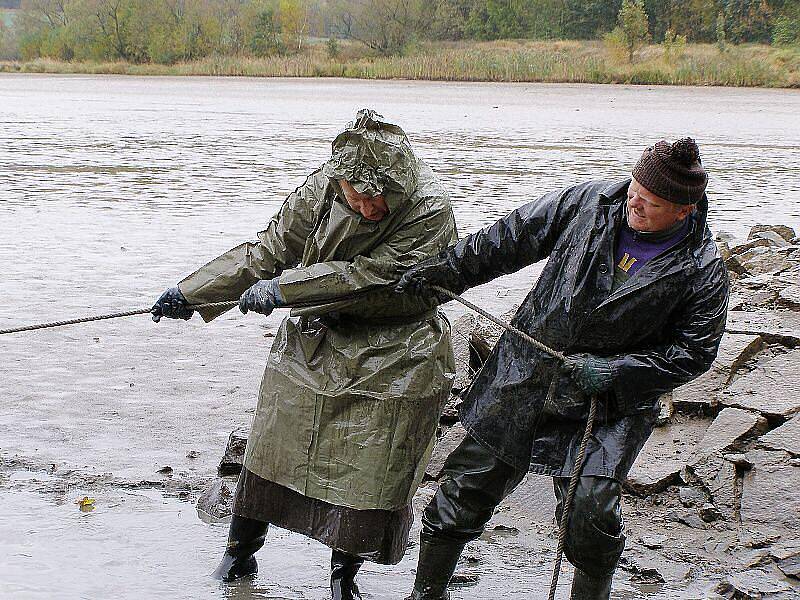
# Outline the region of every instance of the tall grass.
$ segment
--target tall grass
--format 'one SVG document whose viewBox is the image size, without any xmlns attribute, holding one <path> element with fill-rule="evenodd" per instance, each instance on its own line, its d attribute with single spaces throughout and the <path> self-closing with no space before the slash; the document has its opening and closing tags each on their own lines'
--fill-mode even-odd
<svg viewBox="0 0 800 600">
<path fill-rule="evenodd" d="M 313 46 L 304 54 L 282 57 L 255 58 L 235 56 L 213 56 L 197 61 L 172 65 L 115 63 L 70 63 L 43 59 L 22 63 L 0 63 L 0 71 L 15 71 L 36 73 L 77 73 L 159 75 L 270 76 L 281 77 L 339 77 L 373 79 L 403 79 L 459 81 L 519 82 L 613 83 L 777 87 L 800 87 L 800 48 L 777 49 L 761 45 L 734 46 L 722 53 L 714 45 L 688 45 L 680 57 L 666 57 L 661 46 L 646 47 L 632 64 L 614 59 L 600 42 L 559 42 L 502 41 L 487 43 L 424 43 L 402 57 L 376 57 L 357 52 L 352 45 L 346 58 L 334 59 L 327 57 L 322 44 Z"/>
</svg>

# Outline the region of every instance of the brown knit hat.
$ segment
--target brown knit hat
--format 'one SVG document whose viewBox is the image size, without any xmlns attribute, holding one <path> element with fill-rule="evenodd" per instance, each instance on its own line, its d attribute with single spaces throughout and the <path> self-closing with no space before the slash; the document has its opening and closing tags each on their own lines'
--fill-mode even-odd
<svg viewBox="0 0 800 600">
<path fill-rule="evenodd" d="M 646 149 L 632 171 L 633 178 L 657 196 L 674 203 L 684 205 L 694 204 L 702 200 L 708 181 L 708 177 L 701 163 L 699 149 L 693 138 L 684 138 L 671 144 L 663 140 Z"/>
</svg>

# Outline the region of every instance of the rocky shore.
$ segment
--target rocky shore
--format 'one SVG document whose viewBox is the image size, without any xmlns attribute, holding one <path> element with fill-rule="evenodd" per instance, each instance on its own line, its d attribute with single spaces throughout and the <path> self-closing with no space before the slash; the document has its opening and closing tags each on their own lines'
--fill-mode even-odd
<svg viewBox="0 0 800 600">
<path fill-rule="evenodd" d="M 624 509 L 628 542 L 620 567 L 620 576 L 645 585 L 671 584 L 676 590 L 697 580 L 709 581 L 704 599 L 800 599 L 800 319 L 800 239 L 790 227 L 756 225 L 744 241 L 721 235 L 718 240 L 731 276 L 732 291 L 726 330 L 717 359 L 708 373 L 664 397 L 658 425 L 634 465 L 625 484 Z M 442 414 L 436 447 L 426 471 L 426 479 L 413 504 L 419 511 L 435 490 L 445 459 L 465 435 L 456 412 L 458 397 L 501 333 L 500 328 L 468 313 L 453 323 L 453 339 L 458 371 L 453 396 Z M 554 500 L 550 478 L 531 476 L 498 508 L 487 533 L 519 537 L 514 542 L 549 557 L 555 545 Z M 209 518 L 225 518 L 230 512 L 231 490 L 240 467 L 247 431 L 234 431 L 219 468 L 220 477 L 198 499 L 198 511 Z M 481 553 L 467 552 L 455 578 L 461 586 L 480 578 Z"/>
</svg>

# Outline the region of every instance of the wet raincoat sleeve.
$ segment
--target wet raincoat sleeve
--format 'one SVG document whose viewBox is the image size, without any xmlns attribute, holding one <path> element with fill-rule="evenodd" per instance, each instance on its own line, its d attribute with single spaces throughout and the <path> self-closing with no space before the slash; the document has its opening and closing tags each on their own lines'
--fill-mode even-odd
<svg viewBox="0 0 800 600">
<path fill-rule="evenodd" d="M 612 357 L 611 363 L 614 374 L 613 388 L 618 409 L 625 415 L 653 408 L 659 396 L 688 382 L 707 371 L 716 357 L 725 326 L 729 291 L 729 281 L 724 267 L 718 262 L 709 278 L 704 272 L 697 278 L 702 281 L 691 294 L 672 324 L 672 340 L 668 343 L 651 348 Z"/>
<path fill-rule="evenodd" d="M 588 189 L 586 185 L 547 194 L 534 201 L 519 207 L 489 227 L 464 238 L 447 253 L 444 278 L 449 289 L 460 291 L 485 283 L 499 276 L 515 272 L 550 255 L 557 241 L 576 213 Z"/>
<path fill-rule="evenodd" d="M 327 310 L 334 308 L 339 310 L 359 301 L 363 294 L 373 291 L 381 291 L 392 294 L 389 287 L 396 283 L 405 270 L 416 263 L 441 251 L 457 240 L 456 229 L 453 214 L 449 208 L 425 209 L 423 204 L 423 209 L 412 212 L 399 228 L 367 255 L 357 256 L 351 261 L 325 261 L 286 271 L 280 276 L 280 290 L 287 304 L 306 303 L 329 304 Z"/>
<path fill-rule="evenodd" d="M 265 230 L 258 233 L 257 240 L 245 242 L 214 259 L 179 283 L 179 288 L 190 303 L 197 304 L 240 299 L 240 295 L 256 281 L 273 278 L 287 268 L 295 266 L 300 262 L 305 244 L 314 226 L 316 208 L 321 202 L 317 196 L 320 186 L 318 180 L 323 177 L 319 172 L 308 177 L 305 183 L 288 196 L 278 212 L 271 220 Z M 213 308 L 198 311 L 207 323 L 229 309 Z"/>
</svg>

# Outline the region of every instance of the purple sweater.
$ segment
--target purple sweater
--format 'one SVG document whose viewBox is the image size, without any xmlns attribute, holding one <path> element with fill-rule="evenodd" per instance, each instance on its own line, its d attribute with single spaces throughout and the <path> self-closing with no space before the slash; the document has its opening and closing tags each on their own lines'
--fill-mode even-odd
<svg viewBox="0 0 800 600">
<path fill-rule="evenodd" d="M 614 284 L 613 289 L 617 288 L 634 275 L 648 262 L 678 243 L 690 232 L 690 218 L 686 218 L 674 227 L 664 232 L 652 233 L 640 233 L 629 227 L 626 220 L 621 226 L 615 248 L 615 261 Z"/>
</svg>

